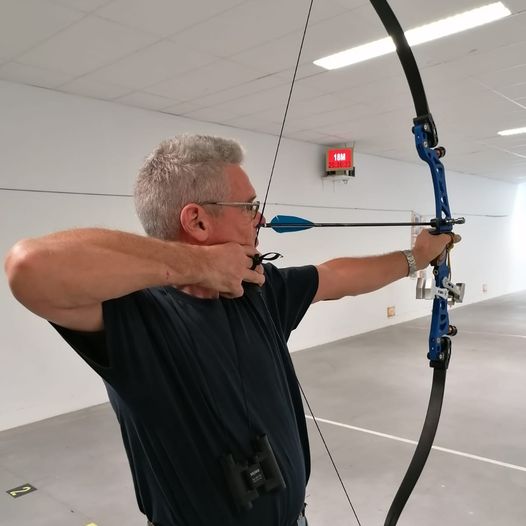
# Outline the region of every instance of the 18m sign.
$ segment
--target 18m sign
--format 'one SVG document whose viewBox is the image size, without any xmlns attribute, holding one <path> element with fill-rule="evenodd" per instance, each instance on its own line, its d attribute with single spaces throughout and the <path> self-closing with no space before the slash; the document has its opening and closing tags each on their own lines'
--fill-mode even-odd
<svg viewBox="0 0 526 526">
<path fill-rule="evenodd" d="M 353 155 L 352 148 L 340 148 L 336 149 L 327 149 L 326 166 L 326 171 L 341 170 L 351 170 L 353 166 Z"/>
</svg>

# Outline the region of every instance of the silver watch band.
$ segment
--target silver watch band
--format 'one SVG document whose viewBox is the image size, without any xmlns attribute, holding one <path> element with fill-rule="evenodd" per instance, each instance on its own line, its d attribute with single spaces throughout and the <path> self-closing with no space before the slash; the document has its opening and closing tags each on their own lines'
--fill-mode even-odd
<svg viewBox="0 0 526 526">
<path fill-rule="evenodd" d="M 411 277 L 415 277 L 416 275 L 417 270 L 416 261 L 414 257 L 413 252 L 410 250 L 403 250 L 402 252 L 404 255 L 407 261 L 408 267 L 408 272 L 407 276 Z"/>
</svg>

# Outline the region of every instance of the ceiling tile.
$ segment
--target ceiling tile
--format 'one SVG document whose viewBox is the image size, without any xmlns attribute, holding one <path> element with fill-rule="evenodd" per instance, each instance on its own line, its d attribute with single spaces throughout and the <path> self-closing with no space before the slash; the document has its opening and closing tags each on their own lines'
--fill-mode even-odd
<svg viewBox="0 0 526 526">
<path fill-rule="evenodd" d="M 318 144 L 323 144 L 324 138 L 327 138 L 322 133 L 315 130 L 306 130 L 291 132 L 285 130 L 284 135 L 287 138 Z"/>
<path fill-rule="evenodd" d="M 324 0 L 320 2 L 313 1 L 312 9 L 309 21 L 309 27 L 320 21 L 335 17 L 343 14 L 347 11 L 365 4 L 369 4 L 369 0 L 348 0 L 346 6 L 344 2 L 337 0 Z M 306 19 L 308 1 L 301 0 L 300 5 L 297 10 L 296 15 L 303 23 Z"/>
<path fill-rule="evenodd" d="M 197 99 L 206 95 L 244 83 L 254 80 L 259 77 L 260 74 L 251 69 L 235 63 L 219 58 L 216 62 L 188 73 L 182 74 L 177 77 L 146 88 L 144 91 L 155 94 L 172 98 L 179 101 Z"/>
<path fill-rule="evenodd" d="M 470 54 L 447 62 L 443 62 L 429 67 L 421 67 L 422 74 L 426 76 L 434 76 L 434 79 L 442 78 L 446 82 L 450 82 L 458 78 L 466 77 L 470 76 L 475 78 L 478 75 L 487 73 L 489 71 L 497 71 L 504 68 L 522 64 L 526 55 L 526 40 L 497 48 L 481 51 L 475 50 Z"/>
<path fill-rule="evenodd" d="M 279 134 L 281 124 L 277 122 L 274 122 L 253 116 L 243 116 L 228 121 L 228 126 L 249 130 L 258 131 L 264 133 L 269 133 L 275 135 Z"/>
<path fill-rule="evenodd" d="M 303 118 L 308 118 L 309 116 L 330 111 L 340 110 L 343 108 L 352 104 L 335 94 L 328 94 L 302 100 L 293 99 L 288 112 L 288 119 Z"/>
<path fill-rule="evenodd" d="M 328 3 L 333 3 L 338 5 L 346 9 L 346 10 L 353 9 L 360 7 L 364 5 L 369 4 L 369 0 L 327 0 L 330 2 Z"/>
<path fill-rule="evenodd" d="M 331 54 L 335 53 L 385 37 L 386 33 L 370 3 L 368 1 L 362 6 L 337 16 L 319 22 L 309 27 L 302 52 L 303 59 L 310 62 Z"/>
<path fill-rule="evenodd" d="M 175 102 L 171 99 L 143 92 L 134 92 L 117 98 L 113 101 L 123 104 L 146 109 L 155 110 L 160 110 L 172 106 Z"/>
<path fill-rule="evenodd" d="M 111 2 L 111 0 L 49 0 L 54 3 L 62 5 L 77 9 L 84 12 L 91 12 Z"/>
<path fill-rule="evenodd" d="M 504 136 L 500 136 L 496 134 L 495 135 L 484 139 L 482 143 L 486 146 L 492 147 L 498 150 L 511 150 L 515 151 L 519 150 L 525 146 L 526 135 Z"/>
<path fill-rule="evenodd" d="M 294 66 L 297 58 L 301 33 L 295 32 L 284 37 L 278 38 L 264 44 L 233 55 L 230 57 L 232 61 L 257 69 L 262 74 L 270 74 L 282 71 L 287 70 Z M 306 58 L 301 61 L 305 62 Z"/>
<path fill-rule="evenodd" d="M 242 115 L 242 113 L 235 112 L 235 110 L 219 108 L 215 107 L 201 109 L 185 113 L 185 116 L 191 119 L 208 122 L 221 123 L 229 122 L 230 120 L 234 118 Z"/>
<path fill-rule="evenodd" d="M 306 19 L 308 4 L 303 0 L 289 0 L 285 3 L 281 0 L 250 0 L 233 9 L 202 22 L 176 35 L 177 42 L 186 47 L 200 49 L 224 57 L 229 57 L 293 32 L 297 30 L 302 30 Z M 343 13 L 343 9 L 334 4 L 328 4 L 325 10 L 318 10 L 312 18 L 325 18 Z M 198 33 L 200 38 L 195 39 Z"/>
<path fill-rule="evenodd" d="M 296 76 L 296 80 L 300 80 L 321 74 L 328 71 L 315 65 L 311 62 L 304 62 L 306 63 L 299 64 L 297 69 Z M 286 80 L 286 81 L 291 82 L 293 78 L 294 74 L 295 66 L 293 67 L 282 71 L 277 74 Z"/>
<path fill-rule="evenodd" d="M 218 107 L 231 109 L 242 113 L 238 114 L 250 114 L 265 110 L 273 110 L 278 114 L 283 116 L 290 90 L 290 85 L 281 85 L 276 87 L 241 97 L 235 99 L 218 105 Z M 291 107 L 297 101 L 313 98 L 320 94 L 315 90 L 308 87 L 298 85 L 294 87 L 291 100 Z"/>
<path fill-rule="evenodd" d="M 453 1 L 427 2 L 421 2 L 416 10 L 412 1 L 400 1 L 394 3 L 393 7 L 400 22 L 404 28 L 409 29 L 419 26 L 461 13 L 487 3 L 482 0 L 457 0 Z"/>
<path fill-rule="evenodd" d="M 160 41 L 123 58 L 86 76 L 89 80 L 106 82 L 138 90 L 147 87 L 208 64 L 216 60 L 214 57 L 190 50 L 168 41 Z"/>
<path fill-rule="evenodd" d="M 0 23 L 0 61 L 11 59 L 26 51 L 82 18 L 83 13 L 66 7 L 54 4 L 41 0 L 2 0 Z"/>
<path fill-rule="evenodd" d="M 487 148 L 472 154 L 466 154 L 459 158 L 448 164 L 450 170 L 458 171 L 466 173 L 477 174 L 477 173 L 486 174 L 495 173 L 500 170 L 502 172 L 502 165 L 508 162 L 511 157 L 508 153 Z"/>
<path fill-rule="evenodd" d="M 72 79 L 72 75 L 65 74 L 61 72 L 57 72 L 32 66 L 29 66 L 13 62 L 9 62 L 0 67 L 0 79 L 29 85 L 47 88 L 54 88 Z"/>
<path fill-rule="evenodd" d="M 190 112 L 191 112 L 202 108 L 198 105 L 191 102 L 179 102 L 162 109 L 162 112 L 175 115 L 185 115 Z"/>
<path fill-rule="evenodd" d="M 526 13 L 513 16 L 454 35 L 417 46 L 414 49 L 420 67 L 426 67 L 437 64 L 443 64 L 451 61 L 455 62 L 460 61 L 464 57 L 479 71 L 483 73 L 487 70 L 482 63 L 477 64 L 473 55 L 495 52 L 499 53 L 500 48 L 506 48 L 514 44 L 524 43 L 524 29 L 526 25 Z"/>
<path fill-rule="evenodd" d="M 478 92 L 474 91 L 473 93 L 459 91 L 443 98 L 433 100 L 434 113 L 438 116 L 439 114 L 444 115 L 444 119 L 451 119 L 458 122 L 460 113 L 466 122 L 472 122 L 472 119 L 478 119 L 483 113 L 485 122 L 511 114 L 518 112 L 520 108 L 516 107 L 513 103 L 499 96 L 491 91 L 487 90 L 484 92 Z M 479 105 L 469 104 L 474 96 L 477 98 Z"/>
<path fill-rule="evenodd" d="M 129 93 L 129 89 L 114 85 L 90 81 L 83 78 L 78 79 L 60 86 L 60 91 L 76 94 L 88 97 L 106 100 L 111 100 Z"/>
<path fill-rule="evenodd" d="M 348 100 L 353 100 L 354 96 L 364 97 L 372 89 L 377 91 L 385 88 L 386 83 L 397 86 L 397 91 L 403 87 L 408 93 L 407 84 L 401 66 L 395 56 L 383 56 L 367 62 L 360 63 L 347 67 L 329 71 L 319 68 L 319 73 L 299 80 L 298 84 L 309 86 L 323 93 L 339 93 Z"/>
<path fill-rule="evenodd" d="M 454 77 L 445 75 L 441 70 L 434 68 L 421 70 L 422 77 L 425 87 L 428 101 L 434 105 L 442 101 L 447 101 L 451 99 L 456 99 L 481 96 L 488 96 L 488 88 L 484 86 L 471 77 L 465 75 Z"/>
<path fill-rule="evenodd" d="M 502 88 L 521 83 L 526 83 L 526 63 L 509 67 L 494 69 L 474 75 L 474 77 L 486 86 L 502 91 Z"/>
<path fill-rule="evenodd" d="M 524 157 L 524 161 L 521 161 L 521 166 L 522 166 L 526 167 L 526 144 L 521 145 L 523 146 L 517 146 L 512 148 L 513 153 L 518 154 Z"/>
<path fill-rule="evenodd" d="M 122 27 L 117 24 L 88 15 L 82 20 L 59 33 L 31 51 L 20 56 L 16 61 L 24 64 L 38 66 L 77 75 L 81 75 L 108 64 L 154 42 L 156 38 Z"/>
<path fill-rule="evenodd" d="M 502 95 L 508 97 L 512 99 L 523 107 L 523 109 L 526 109 L 524 101 L 526 97 L 526 82 L 522 82 L 504 87 L 499 90 Z"/>
<path fill-rule="evenodd" d="M 325 140 L 327 136 L 321 132 L 314 129 L 310 130 L 289 130 L 285 127 L 283 134 L 284 138 L 307 142 L 316 144 L 321 145 L 326 144 Z M 333 137 L 332 142 L 334 145 L 336 142 Z"/>
<path fill-rule="evenodd" d="M 206 107 L 236 100 L 249 94 L 257 97 L 259 93 L 275 87 L 284 84 L 283 80 L 277 76 L 264 76 L 266 77 L 259 78 L 224 89 L 220 90 L 208 95 L 194 99 L 194 102 L 201 107 Z"/>
<path fill-rule="evenodd" d="M 342 130 L 349 130 L 352 126 L 352 121 L 358 119 L 364 115 L 369 115 L 370 109 L 363 105 L 351 105 L 353 106 L 318 113 L 313 115 L 293 117 L 287 122 L 287 129 L 290 131 L 312 129 L 320 131 L 328 134 L 332 131 L 342 133 Z"/>
<path fill-rule="evenodd" d="M 206 20 L 243 2 L 245 0 L 193 0 L 189 2 L 166 0 L 115 0 L 95 12 L 102 17 L 117 22 L 123 25 L 163 37 L 169 36 L 198 23 Z"/>
<path fill-rule="evenodd" d="M 524 0 L 505 0 L 505 4 L 512 12 L 513 13 L 518 13 L 522 11 L 524 11 Z"/>
</svg>

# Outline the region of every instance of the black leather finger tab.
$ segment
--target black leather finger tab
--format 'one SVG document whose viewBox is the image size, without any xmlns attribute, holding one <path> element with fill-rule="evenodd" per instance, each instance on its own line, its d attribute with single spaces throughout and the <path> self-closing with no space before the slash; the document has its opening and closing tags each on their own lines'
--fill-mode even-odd
<svg viewBox="0 0 526 526">
<path fill-rule="evenodd" d="M 254 254 L 256 255 L 251 256 L 251 258 L 253 262 L 252 267 L 251 265 L 250 270 L 255 270 L 257 266 L 261 264 L 263 260 L 263 256 L 259 254 Z"/>
<path fill-rule="evenodd" d="M 256 254 L 250 257 L 253 261 L 253 265 L 251 266 L 250 270 L 255 270 L 256 267 L 261 264 L 265 261 L 273 261 L 281 257 L 283 257 L 282 254 L 275 252 L 268 252 L 270 253 L 260 254 Z"/>
</svg>

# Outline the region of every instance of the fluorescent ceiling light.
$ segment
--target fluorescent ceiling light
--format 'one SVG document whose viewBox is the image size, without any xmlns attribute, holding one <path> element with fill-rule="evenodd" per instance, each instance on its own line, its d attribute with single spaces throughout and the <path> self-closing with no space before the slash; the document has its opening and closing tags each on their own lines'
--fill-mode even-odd
<svg viewBox="0 0 526 526">
<path fill-rule="evenodd" d="M 406 31 L 405 35 L 410 47 L 434 40 L 494 21 L 510 15 L 511 11 L 500 2 L 490 4 Z M 314 64 L 329 70 L 343 67 L 397 51 L 391 36 L 376 41 L 346 50 L 337 53 L 314 61 Z"/>
<path fill-rule="evenodd" d="M 526 127 L 524 127 L 522 128 L 511 129 L 500 131 L 498 133 L 499 135 L 504 136 L 514 135 L 526 133 Z"/>
<path fill-rule="evenodd" d="M 337 53 L 314 61 L 314 64 L 321 67 L 329 70 L 336 69 L 360 62 L 396 51 L 395 45 L 391 37 L 386 38 L 346 50 Z"/>
</svg>

